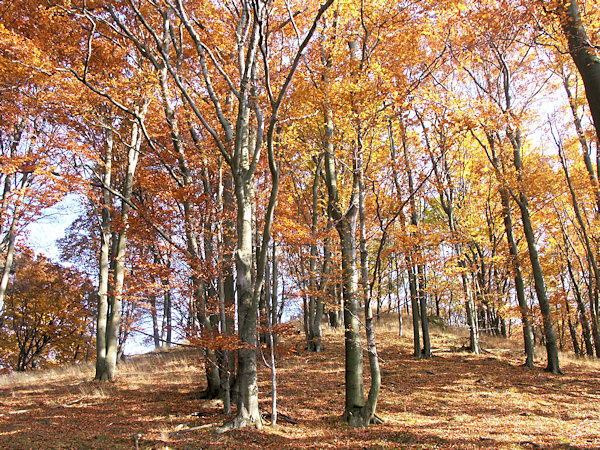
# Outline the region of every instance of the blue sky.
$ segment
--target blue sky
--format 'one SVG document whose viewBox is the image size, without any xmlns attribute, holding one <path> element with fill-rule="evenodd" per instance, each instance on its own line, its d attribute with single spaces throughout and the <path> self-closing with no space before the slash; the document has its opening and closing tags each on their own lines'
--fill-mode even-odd
<svg viewBox="0 0 600 450">
<path fill-rule="evenodd" d="M 69 195 L 62 201 L 50 208 L 44 210 L 42 218 L 26 226 L 26 240 L 31 248 L 37 253 L 42 253 L 49 257 L 55 262 L 59 262 L 59 252 L 55 242 L 64 236 L 66 228 L 77 218 L 81 211 L 81 206 L 76 195 Z"/>
</svg>

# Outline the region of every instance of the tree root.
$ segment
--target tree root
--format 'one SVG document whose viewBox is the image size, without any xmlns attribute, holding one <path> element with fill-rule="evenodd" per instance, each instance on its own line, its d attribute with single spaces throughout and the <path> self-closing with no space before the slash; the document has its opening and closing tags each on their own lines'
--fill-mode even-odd
<svg viewBox="0 0 600 450">
<path fill-rule="evenodd" d="M 370 424 L 377 425 L 383 424 L 384 422 L 384 421 L 381 417 L 376 414 L 374 414 L 370 421 Z"/>
<path fill-rule="evenodd" d="M 251 418 L 238 415 L 231 420 L 215 430 L 215 434 L 222 434 L 235 429 L 243 428 L 249 426 L 253 426 L 257 429 L 262 429 L 262 421 L 260 416 L 256 419 Z"/>
<path fill-rule="evenodd" d="M 370 417 L 365 417 L 364 407 L 356 407 L 344 413 L 343 419 L 349 426 L 353 427 L 362 428 L 366 427 L 370 425 L 376 425 L 383 424 L 384 420 L 376 414 L 374 414 Z"/>
</svg>

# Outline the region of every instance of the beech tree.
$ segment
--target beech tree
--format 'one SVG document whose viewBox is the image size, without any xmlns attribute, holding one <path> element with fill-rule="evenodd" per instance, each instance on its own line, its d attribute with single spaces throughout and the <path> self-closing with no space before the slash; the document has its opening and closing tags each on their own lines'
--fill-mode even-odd
<svg viewBox="0 0 600 450">
<path fill-rule="evenodd" d="M 597 46 L 589 38 L 582 17 L 578 0 L 558 0 L 556 11 L 560 21 L 563 32 L 567 40 L 568 50 L 582 78 L 590 111 L 596 131 L 596 136 L 600 141 L 600 59 L 597 53 Z"/>
<path fill-rule="evenodd" d="M 219 4 L 203 10 L 196 5 L 179 0 L 173 3 L 157 4 L 149 2 L 140 8 L 135 2 L 126 2 L 122 5 L 103 5 L 100 11 L 83 7 L 79 12 L 94 23 L 103 23 L 131 42 L 156 70 L 166 68 L 169 77 L 175 84 L 203 131 L 212 137 L 223 159 L 231 169 L 237 210 L 237 240 L 235 256 L 238 314 L 238 332 L 242 347 L 238 352 L 238 409 L 236 418 L 222 429 L 261 423 L 258 407 L 258 391 L 256 375 L 257 313 L 279 180 L 279 166 L 275 158 L 274 138 L 279 112 L 294 73 L 321 17 L 331 4 L 330 0 L 320 7 L 313 19 L 307 22 L 301 34 L 291 11 L 277 9 L 265 2 L 241 2 L 232 10 L 219 10 Z M 253 276 L 253 225 L 255 212 L 253 194 L 255 176 L 263 146 L 266 147 L 272 181 L 271 194 L 263 225 L 263 235 L 256 259 L 256 272 Z M 278 14 L 283 25 L 293 26 L 297 33 L 297 48 L 287 56 L 291 64 L 280 71 L 272 67 L 272 58 L 278 52 L 271 44 L 271 23 Z M 194 51 L 198 60 L 203 94 L 212 106 L 210 112 L 200 105 L 200 101 L 181 64 L 171 58 L 171 51 L 181 59 L 185 49 Z M 204 20 L 207 14 L 221 18 L 228 28 L 209 29 Z M 232 51 L 225 60 L 220 54 L 219 40 L 230 43 Z M 180 40 L 174 30 L 185 32 L 185 40 Z M 256 98 L 257 94 L 265 94 L 265 102 Z M 264 112 L 265 108 L 269 115 L 265 121 Z"/>
<path fill-rule="evenodd" d="M 397 305 L 401 331 L 403 306 L 413 315 L 413 356 L 431 357 L 429 326 L 434 314 L 469 329 L 468 349 L 481 353 L 484 334 L 507 335 L 516 327 L 523 333 L 526 366 L 533 367 L 535 340 L 546 344 L 549 371 L 560 373 L 558 350 L 571 342 L 576 353 L 600 354 L 598 245 L 600 208 L 597 131 L 597 6 L 566 0 L 536 4 L 513 0 L 336 3 L 252 0 L 201 3 L 188 0 L 14 1 L 6 7 L 0 32 L 0 190 L 1 315 L 4 293 L 9 289 L 18 233 L 46 207 L 61 199 L 67 185 L 84 196 L 86 210 L 63 243 L 63 249 L 98 277 L 96 379 L 115 380 L 117 356 L 135 318 L 146 315 L 155 347 L 172 344 L 181 335 L 203 350 L 207 398 L 222 398 L 228 414 L 235 396 L 238 415 L 220 431 L 261 423 L 258 387 L 258 346 L 272 338 L 272 351 L 283 309 L 276 283 L 303 304 L 307 350 L 322 351 L 322 325 L 327 314 L 333 326 L 344 313 L 345 363 L 344 421 L 359 427 L 379 422 L 377 403 L 381 383 L 374 328 L 386 305 Z M 368 357 L 372 388 L 365 396 L 363 364 Z M 272 353 L 273 411 L 276 415 L 275 361 Z M 551 135 L 542 113 L 553 107 Z M 537 107 L 549 96 L 553 105 Z"/>
<path fill-rule="evenodd" d="M 90 281 L 75 270 L 64 268 L 39 255 L 35 256 L 30 249 L 20 249 L 15 262 L 15 270 L 6 298 L 6 309 L 4 317 L 6 329 L 0 344 L 1 351 L 0 368 L 21 371 L 70 362 L 77 362 L 90 357 L 93 351 L 91 313 L 94 297 L 94 289 Z"/>
</svg>

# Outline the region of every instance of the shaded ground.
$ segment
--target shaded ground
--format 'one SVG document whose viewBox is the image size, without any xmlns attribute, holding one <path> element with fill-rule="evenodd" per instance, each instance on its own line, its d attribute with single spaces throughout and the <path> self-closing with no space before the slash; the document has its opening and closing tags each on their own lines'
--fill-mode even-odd
<svg viewBox="0 0 600 450">
<path fill-rule="evenodd" d="M 382 390 L 377 410 L 386 423 L 364 429 L 351 429 L 340 421 L 343 410 L 343 335 L 339 332 L 325 332 L 325 351 L 320 354 L 309 354 L 303 348 L 301 335 L 287 338 L 287 347 L 292 350 L 278 361 L 279 410 L 297 421 L 297 425 L 284 422 L 261 429 L 234 430 L 223 435 L 214 435 L 214 429 L 225 421 L 218 404 L 196 399 L 195 394 L 201 390 L 204 371 L 200 353 L 194 350 L 179 350 L 134 358 L 120 367 L 120 377 L 111 384 L 93 382 L 93 367 L 76 367 L 24 376 L 0 378 L 0 448 L 135 448 L 134 441 L 139 437 L 139 448 L 317 448 L 337 447 L 358 448 L 539 448 L 600 448 L 600 382 L 597 363 L 562 360 L 564 376 L 551 375 L 542 371 L 543 361 L 535 361 L 539 368 L 533 370 L 522 367 L 517 343 L 491 339 L 483 346 L 488 350 L 480 356 L 454 351 L 466 342 L 465 338 L 438 331 L 433 339 L 436 356 L 430 360 L 417 360 L 411 356 L 411 341 L 407 338 L 398 339 L 393 325 L 379 327 L 377 336 L 382 364 Z M 261 408 L 270 411 L 270 386 L 268 373 L 261 367 Z M 365 360 L 365 376 L 369 370 Z"/>
</svg>

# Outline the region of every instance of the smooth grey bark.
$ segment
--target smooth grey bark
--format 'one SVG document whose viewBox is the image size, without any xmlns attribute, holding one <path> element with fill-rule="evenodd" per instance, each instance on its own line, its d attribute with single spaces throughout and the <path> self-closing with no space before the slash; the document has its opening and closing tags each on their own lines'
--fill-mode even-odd
<svg viewBox="0 0 600 450">
<path fill-rule="evenodd" d="M 405 255 L 405 260 L 407 268 L 409 290 L 410 294 L 412 315 L 413 335 L 413 355 L 418 358 L 422 357 L 422 352 L 420 340 L 420 325 L 421 321 L 420 316 L 420 307 L 418 295 L 417 280 L 411 258 L 409 255 Z"/>
<path fill-rule="evenodd" d="M 212 278 L 203 282 L 204 287 L 201 298 L 199 296 L 200 305 L 199 310 L 201 314 L 199 321 L 201 325 L 201 333 L 207 335 L 214 332 L 218 326 L 219 315 L 213 312 L 218 309 L 212 302 L 218 301 L 218 282 Z M 205 361 L 205 369 L 207 377 L 207 388 L 203 395 L 206 398 L 218 398 L 222 395 L 221 388 L 221 371 L 218 362 L 217 353 L 215 349 L 211 348 L 204 349 Z M 214 218 L 210 215 L 204 215 L 204 222 L 202 226 L 203 232 L 203 247 L 204 253 L 202 258 L 206 264 L 213 265 L 216 260 L 214 245 L 214 236 L 217 232 L 214 228 Z M 205 159 L 203 163 L 203 175 L 202 179 L 204 190 L 208 197 L 214 198 L 213 188 L 210 182 L 210 172 L 208 166 L 208 161 Z"/>
<path fill-rule="evenodd" d="M 153 328 L 153 337 L 155 350 L 162 348 L 161 331 L 159 330 L 158 317 L 158 312 L 156 300 L 157 296 L 154 292 L 150 297 L 151 316 L 152 320 Z M 153 246 L 151 246 L 151 251 L 154 256 L 154 264 L 157 265 L 161 262 L 160 261 L 157 253 Z"/>
<path fill-rule="evenodd" d="M 403 337 L 403 321 L 401 304 L 400 295 L 400 284 L 404 285 L 403 278 L 400 274 L 397 254 L 394 258 L 396 277 L 396 292 L 397 298 L 398 320 L 398 328 L 399 337 Z"/>
<path fill-rule="evenodd" d="M 272 292 L 270 293 L 271 303 L 271 325 L 273 326 L 279 323 L 278 312 L 278 295 L 279 281 L 278 283 L 279 275 L 278 252 L 278 247 L 275 241 L 272 245 L 272 284 Z M 273 345 L 277 345 L 278 338 L 277 334 L 272 333 Z"/>
<path fill-rule="evenodd" d="M 166 66 L 170 79 L 174 82 L 194 116 L 213 139 L 220 153 L 231 170 L 237 210 L 236 217 L 237 232 L 235 258 L 238 311 L 238 335 L 242 346 L 238 352 L 239 371 L 238 384 L 237 415 L 233 420 L 220 428 L 220 432 L 252 424 L 260 426 L 261 420 L 258 408 L 258 390 L 256 365 L 257 327 L 256 314 L 266 261 L 266 257 L 279 181 L 279 168 L 276 163 L 273 142 L 279 111 L 293 76 L 322 16 L 334 0 L 328 0 L 320 7 L 304 37 L 298 39 L 299 45 L 278 93 L 274 93 L 270 75 L 270 61 L 268 51 L 269 26 L 268 17 L 271 5 L 265 1 L 250 3 L 243 0 L 230 9 L 236 22 L 235 37 L 237 45 L 228 62 L 235 63 L 240 80 L 234 84 L 222 65 L 203 41 L 205 27 L 188 16 L 189 11 L 182 0 L 176 0 L 165 5 L 154 4 L 158 17 L 156 29 L 154 20 L 148 20 L 148 10 L 140 10 L 134 2 L 127 4 L 132 17 L 136 19 L 136 27 L 131 28 L 123 20 L 123 14 L 109 5 L 104 7 L 117 31 L 134 43 L 142 55 L 156 67 Z M 252 244 L 253 205 L 252 188 L 264 141 L 267 150 L 272 187 L 265 215 L 262 244 L 258 252 L 256 271 L 253 270 L 254 250 Z M 207 118 L 207 105 L 196 103 L 186 77 L 180 72 L 181 66 L 170 61 L 171 50 L 162 44 L 160 33 L 169 37 L 169 43 L 179 60 L 184 57 L 179 36 L 185 34 L 195 48 L 199 69 L 199 82 L 207 95 L 208 111 L 213 114 L 220 129 L 213 128 L 213 121 Z M 228 84 L 235 104 L 225 112 L 220 94 L 214 87 L 212 76 L 217 76 Z M 266 127 L 261 106 L 255 100 L 262 88 L 267 92 L 270 117 Z M 95 12 L 85 9 L 85 16 L 95 22 L 105 22 Z M 176 16 L 180 23 L 179 29 L 171 24 L 171 16 Z M 254 128 L 255 138 L 251 144 L 250 127 Z M 235 117 L 235 124 L 230 123 L 228 111 Z M 139 38 L 139 30 L 144 31 Z"/>
<path fill-rule="evenodd" d="M 522 274 L 516 242 L 513 233 L 512 217 L 510 205 L 510 193 L 505 189 L 500 187 L 500 193 L 503 211 L 503 219 L 506 237 L 512 262 L 512 268 L 514 276 L 514 281 L 517 298 L 520 311 L 523 331 L 524 347 L 526 358 L 524 365 L 527 367 L 534 367 L 534 351 L 533 334 L 531 324 L 530 313 L 525 294 L 524 284 Z"/>
<path fill-rule="evenodd" d="M 224 272 L 218 278 L 219 320 L 222 334 L 233 335 L 234 319 L 226 314 L 227 309 L 233 307 L 235 299 L 233 274 L 232 269 L 232 237 L 231 222 L 229 218 L 219 222 L 217 226 L 217 240 L 221 250 L 218 256 L 219 266 L 224 267 Z M 225 414 L 231 414 L 231 387 L 232 373 L 235 369 L 235 364 L 228 349 L 224 349 L 219 356 L 219 361 L 223 410 Z M 230 190 L 231 184 L 231 176 L 227 173 L 225 180 L 223 174 L 222 159 L 219 163 L 219 182 L 217 202 L 221 207 L 220 212 L 228 217 L 232 207 L 232 199 Z"/>
<path fill-rule="evenodd" d="M 583 339 L 587 355 L 593 358 L 594 354 L 594 348 L 592 344 L 590 329 L 585 304 L 582 299 L 581 289 L 579 283 L 575 277 L 571 263 L 567 255 L 567 264 L 569 275 L 573 284 L 575 300 L 578 306 L 579 316 L 579 321 L 581 322 Z M 575 346 L 576 341 L 576 337 L 573 341 Z M 572 326 L 570 319 L 569 321 L 569 326 Z M 574 351 L 579 354 L 578 350 Z"/>
<path fill-rule="evenodd" d="M 408 278 L 408 282 L 411 301 L 413 332 L 413 353 L 415 357 L 421 357 L 420 332 L 420 325 L 419 304 L 417 295 L 417 284 L 414 270 L 413 257 L 412 252 L 407 252 L 404 257 Z M 390 119 L 388 123 L 388 132 L 390 143 L 390 157 L 395 164 L 397 159 L 392 123 Z M 399 196 L 401 190 L 401 184 L 398 170 L 393 163 L 393 179 L 396 190 Z M 402 123 L 402 139 L 405 158 L 407 158 L 407 151 L 405 131 Z M 406 232 L 404 220 L 403 216 L 401 224 L 403 232 Z M 399 324 L 402 321 L 400 307 L 399 308 Z M 412 200 L 412 189 L 409 193 Z M 406 162 L 406 168 L 409 168 L 407 160 Z"/>
<path fill-rule="evenodd" d="M 9 278 L 14 259 L 15 246 L 16 234 L 11 225 L 11 229 L 6 233 L 7 243 L 7 248 L 2 271 L 2 276 L 0 280 L 0 334 L 2 330 L 4 322 L 4 309 L 5 297 L 8 285 Z"/>
<path fill-rule="evenodd" d="M 568 101 L 573 117 L 573 122 L 582 151 L 582 155 L 584 162 L 594 193 L 596 201 L 596 214 L 600 216 L 600 188 L 595 170 L 590 156 L 591 148 L 587 140 L 580 117 L 578 113 L 577 103 L 572 93 L 569 78 L 562 67 L 561 74 Z"/>
<path fill-rule="evenodd" d="M 113 197 L 110 190 L 112 185 L 112 167 L 114 140 L 112 127 L 107 117 L 104 130 L 106 143 L 106 148 L 104 156 L 102 188 L 101 195 L 100 255 L 99 260 L 99 278 L 96 335 L 96 365 L 95 380 L 108 381 L 108 375 L 106 371 L 106 333 L 108 321 L 108 311 L 109 307 L 108 298 L 110 267 L 111 235 L 111 222 L 113 206 Z"/>
<path fill-rule="evenodd" d="M 590 295 L 592 328 L 596 353 L 596 357 L 600 357 L 600 337 L 598 329 L 598 324 L 594 306 L 598 300 L 600 289 L 600 271 L 594 250 L 593 251 L 591 241 L 588 231 L 588 227 L 582 215 L 577 197 L 573 187 L 566 160 L 562 149 L 562 145 L 558 144 L 559 155 L 571 197 L 571 201 L 580 231 L 580 235 L 585 247 L 587 260 L 593 274 L 593 281 L 591 272 L 589 275 L 590 281 Z"/>
<path fill-rule="evenodd" d="M 544 338 L 547 352 L 548 362 L 546 370 L 555 373 L 561 373 L 559 365 L 558 349 L 550 304 L 548 298 L 542 269 L 539 259 L 536 240 L 531 218 L 528 197 L 523 187 L 523 166 L 521 158 L 522 146 L 521 132 L 518 126 L 518 118 L 513 110 L 512 93 L 512 76 L 504 55 L 495 43 L 491 41 L 489 46 L 497 63 L 498 73 L 493 86 L 487 89 L 475 78 L 472 72 L 466 70 L 480 90 L 494 100 L 508 121 L 504 126 L 506 135 L 512 149 L 512 164 L 517 174 L 518 189 L 516 193 L 508 184 L 506 187 L 519 208 L 534 280 L 534 286 L 543 319 Z M 500 181 L 506 185 L 504 167 L 499 167 L 494 161 L 485 144 L 472 132 L 475 138 L 484 149 L 497 174 Z M 486 129 L 486 134 L 494 133 L 497 139 L 500 139 L 498 131 L 493 131 Z M 498 93 L 497 98 L 491 93 Z M 513 122 L 517 122 L 517 126 L 513 126 Z M 492 83 L 488 79 L 487 84 Z"/>
<path fill-rule="evenodd" d="M 521 315 L 526 361 L 524 365 L 527 367 L 534 367 L 534 339 L 529 307 L 526 297 L 517 244 L 514 237 L 512 215 L 510 201 L 511 196 L 508 188 L 500 185 L 499 192 L 501 199 L 503 223 L 509 249 L 509 254 L 511 258 L 514 282 L 517 299 Z M 496 150 L 496 139 L 491 133 L 487 133 L 488 148 L 481 140 L 479 144 L 484 148 L 494 167 L 500 174 L 504 168 L 500 163 Z"/>
<path fill-rule="evenodd" d="M 574 323 L 572 318 L 570 314 L 571 314 L 570 308 L 568 300 L 565 302 L 567 317 L 568 315 L 568 323 L 569 331 L 571 338 L 573 346 L 574 353 L 579 356 L 582 355 L 582 351 L 578 341 L 577 330 L 576 322 Z"/>
<path fill-rule="evenodd" d="M 162 330 L 163 334 L 162 338 L 163 346 L 168 347 L 172 346 L 172 302 L 171 289 L 166 287 L 163 297 L 163 312 L 163 319 Z"/>
<path fill-rule="evenodd" d="M 317 288 L 317 275 L 316 271 L 318 255 L 317 241 L 311 243 L 310 248 L 309 273 L 309 279 L 308 283 L 309 289 L 308 320 L 308 335 L 307 339 L 309 351 L 318 352 L 322 351 L 321 332 L 321 325 L 323 313 L 323 301 L 321 293 Z M 315 171 L 312 188 L 312 210 L 311 225 L 312 239 L 317 240 L 319 210 L 319 181 L 321 177 L 321 173 L 323 161 L 323 156 L 319 155 L 316 162 Z"/>
<path fill-rule="evenodd" d="M 562 26 L 563 32 L 567 39 L 569 52 L 580 74 L 584 84 L 586 95 L 596 132 L 597 139 L 600 141 L 600 59 L 597 54 L 597 47 L 592 44 L 589 39 L 582 21 L 581 14 L 577 0 L 559 0 L 557 10 Z"/>
<path fill-rule="evenodd" d="M 572 250 L 582 269 L 585 268 L 580 257 L 576 252 L 572 243 L 566 231 L 565 225 L 559 214 L 557 214 L 562 231 L 564 246 L 563 252 L 566 260 L 568 273 L 573 287 L 575 300 L 578 306 L 579 315 L 579 319 L 581 323 L 583 339 L 586 348 L 587 356 L 594 357 L 594 349 L 591 338 L 590 325 L 588 319 L 587 308 L 584 301 L 580 284 L 575 274 L 571 260 L 571 255 L 568 249 Z"/>
<path fill-rule="evenodd" d="M 357 126 L 357 150 L 353 158 L 354 171 L 358 173 L 358 204 L 360 247 L 360 259 L 361 263 L 360 278 L 362 289 L 365 320 L 365 326 L 371 383 L 367 399 L 363 406 L 358 410 L 348 412 L 347 420 L 350 425 L 363 427 L 373 423 L 383 423 L 382 419 L 376 416 L 377 403 L 381 385 L 381 375 L 374 331 L 374 325 L 372 307 L 373 289 L 377 273 L 381 266 L 381 254 L 376 255 L 378 259 L 372 281 L 369 286 L 369 252 L 367 247 L 366 226 L 366 211 L 365 202 L 366 198 L 364 152 L 362 140 L 362 131 L 360 121 Z"/>
<path fill-rule="evenodd" d="M 555 332 L 550 304 L 547 297 L 542 268 L 539 259 L 535 237 L 529 212 L 528 197 L 523 193 L 519 193 L 519 207 L 521 211 L 521 215 L 531 263 L 534 280 L 534 286 L 542 314 L 543 320 L 544 335 L 548 361 L 546 370 L 555 374 L 562 373 L 559 364 L 559 358 Z"/>
<path fill-rule="evenodd" d="M 356 242 L 355 238 L 357 218 L 358 214 L 356 189 L 353 190 L 351 203 L 346 212 L 343 212 L 340 203 L 337 180 L 337 170 L 335 165 L 334 156 L 335 151 L 333 141 L 334 126 L 330 111 L 326 109 L 325 122 L 325 163 L 326 182 L 328 194 L 328 213 L 334 222 L 340 238 L 340 246 L 342 258 L 342 289 L 345 336 L 345 405 L 344 420 L 349 421 L 354 414 L 354 410 L 362 408 L 364 404 L 362 351 L 358 318 L 359 310 L 357 294 Z M 357 177 L 355 173 L 353 184 L 357 184 Z"/>
<path fill-rule="evenodd" d="M 153 327 L 153 336 L 154 346 L 155 350 L 159 350 L 161 347 L 161 335 L 159 330 L 157 309 L 156 296 L 155 294 L 152 294 L 150 298 L 151 315 Z"/>
<path fill-rule="evenodd" d="M 139 157 L 142 140 L 142 135 L 138 121 L 134 121 L 132 125 L 131 138 L 128 147 L 126 171 L 121 192 L 122 203 L 121 201 L 120 222 L 123 228 L 116 234 L 116 250 L 113 256 L 112 267 L 114 282 L 112 290 L 109 294 L 109 310 L 106 334 L 106 355 L 105 370 L 100 379 L 114 380 L 119 350 L 119 337 L 121 325 L 122 303 L 125 269 L 125 260 L 127 249 L 128 228 L 129 214 L 131 207 L 131 199 L 135 173 Z M 145 117 L 150 102 L 145 100 L 137 112 L 141 118 Z"/>
<path fill-rule="evenodd" d="M 409 257 L 407 254 L 407 261 L 409 281 L 411 292 L 411 300 L 413 312 L 414 352 L 415 357 L 421 357 L 428 358 L 431 356 L 426 303 L 426 299 L 421 284 L 425 283 L 424 276 L 424 270 L 420 245 L 421 244 L 415 243 Z M 416 206 L 415 195 L 416 194 L 408 150 L 408 145 L 403 125 L 402 145 L 403 145 L 405 165 L 409 188 L 410 224 L 417 229 L 419 225 L 419 218 Z M 418 336 L 419 328 L 422 328 L 423 338 L 423 342 L 427 348 L 422 350 L 420 344 Z"/>
<path fill-rule="evenodd" d="M 12 218 L 10 226 L 6 233 L 5 237 L 7 242 L 6 253 L 2 270 L 2 275 L 0 279 L 0 331 L 1 333 L 3 322 L 4 302 L 11 270 L 13 265 L 15 249 L 16 233 L 17 211 L 16 211 Z"/>
<path fill-rule="evenodd" d="M 431 358 L 431 345 L 430 341 L 428 320 L 427 307 L 426 280 L 425 266 L 421 264 L 417 266 L 418 282 L 418 294 L 420 310 L 423 341 L 423 345 L 422 358 Z"/>
<path fill-rule="evenodd" d="M 276 368 L 275 347 L 274 332 L 273 327 L 277 309 L 277 297 L 271 290 L 271 270 L 268 264 L 265 269 L 265 299 L 266 305 L 265 318 L 267 322 L 267 340 L 269 351 L 269 363 L 263 355 L 263 360 L 271 373 L 271 422 L 274 426 L 277 422 L 278 415 L 277 406 L 277 375 Z M 276 258 L 276 246 L 273 242 L 273 254 L 272 258 L 274 265 Z M 276 271 L 274 271 L 273 278 L 277 277 Z"/>
<path fill-rule="evenodd" d="M 201 333 L 208 333 L 214 326 L 216 316 L 210 318 L 205 314 L 206 286 L 199 278 L 201 260 L 212 261 L 213 255 L 212 237 L 208 236 L 210 230 L 205 230 L 205 258 L 199 252 L 198 233 L 193 204 L 188 196 L 182 200 L 185 228 L 186 248 L 190 262 L 194 299 L 194 314 L 198 319 Z M 221 250 L 218 255 L 219 267 L 225 266 L 223 273 L 217 276 L 216 287 L 211 284 L 208 295 L 212 298 L 218 297 L 219 307 L 218 319 L 221 323 L 221 332 L 230 335 L 233 331 L 233 319 L 224 314 L 227 307 L 233 305 L 234 299 L 231 247 L 232 224 L 227 215 L 224 224 L 219 220 L 216 225 L 217 241 Z M 167 65 L 153 61 L 158 72 L 165 117 L 168 124 L 180 174 L 176 174 L 174 170 L 169 170 L 170 175 L 180 187 L 185 188 L 196 183 L 190 167 L 184 144 L 180 134 L 177 114 L 173 106 L 176 102 L 169 86 Z M 223 398 L 225 412 L 230 413 L 230 375 L 233 368 L 230 362 L 229 351 L 224 349 L 219 356 L 214 350 L 204 349 L 207 389 L 199 395 L 204 398 Z M 222 160 L 219 160 L 219 183 L 216 201 L 221 209 L 221 215 L 225 211 L 230 212 L 233 201 L 231 194 L 231 176 L 227 175 L 223 181 L 222 168 Z M 213 196 L 212 187 L 209 180 L 208 161 L 204 160 L 204 188 L 209 196 Z M 165 24 L 162 35 L 162 44 L 165 49 L 171 48 L 169 30 L 169 26 Z M 165 303 L 169 306 L 166 310 L 167 330 L 171 330 L 171 320 L 170 295 L 165 295 Z M 203 145 L 195 129 L 190 126 L 190 132 L 193 142 L 199 148 Z M 228 187 L 224 193 L 224 184 Z M 163 57 L 168 58 L 168 51 Z M 178 56 L 177 65 L 181 62 Z"/>
<path fill-rule="evenodd" d="M 525 235 L 527 243 L 529 256 L 532 267 L 535 291 L 538 299 L 543 320 L 543 327 L 545 342 L 547 353 L 547 365 L 546 370 L 554 374 L 562 373 L 560 369 L 558 350 L 551 309 L 547 296 L 543 273 L 537 250 L 537 245 L 529 211 L 529 203 L 527 195 L 522 190 L 518 195 L 518 205 L 521 212 L 521 216 Z M 520 145 L 515 147 L 513 165 L 519 174 L 522 170 L 522 165 L 520 157 Z"/>
<path fill-rule="evenodd" d="M 325 117 L 325 158 L 324 162 L 328 195 L 328 214 L 334 222 L 340 238 L 340 246 L 342 258 L 342 288 L 345 335 L 345 405 L 343 419 L 352 426 L 364 427 L 379 420 L 375 413 L 377 398 L 379 390 L 379 372 L 372 328 L 372 313 L 369 303 L 365 312 L 368 321 L 367 333 L 371 374 L 373 378 L 367 402 L 364 398 L 362 349 L 359 322 L 359 303 L 356 234 L 356 229 L 359 212 L 359 176 L 355 160 L 353 179 L 353 188 L 349 207 L 343 212 L 340 202 L 337 179 L 338 174 L 334 160 L 335 150 L 333 142 L 334 126 L 330 111 L 326 108 Z"/>
<path fill-rule="evenodd" d="M 573 118 L 574 125 L 576 130 L 579 142 L 582 149 L 582 154 L 584 162 L 596 200 L 596 218 L 600 217 L 600 187 L 598 181 L 597 172 L 600 168 L 598 161 L 600 154 L 596 154 L 596 171 L 594 168 L 590 155 L 591 149 L 584 132 L 582 123 L 577 111 L 577 105 L 571 91 L 568 77 L 563 70 L 562 74 L 563 84 L 566 92 Z M 594 284 L 590 283 L 590 310 L 593 334 L 596 347 L 596 356 L 600 357 L 599 347 L 600 339 L 600 333 L 598 319 L 598 312 L 600 289 L 600 280 L 597 275 L 597 270 L 594 270 Z M 593 241 L 598 240 L 593 235 Z M 585 249 L 589 252 L 587 245 Z M 597 269 L 597 263 L 594 268 Z"/>
<path fill-rule="evenodd" d="M 544 336 L 547 353 L 547 365 L 546 370 L 554 374 L 562 373 L 560 369 L 557 343 L 550 304 L 548 300 L 542 268 L 539 258 L 536 241 L 529 210 L 529 200 L 524 190 L 520 187 L 519 192 L 514 193 L 508 188 L 513 198 L 517 203 L 521 213 L 521 217 L 534 279 L 534 287 L 542 315 Z M 513 150 L 512 162 L 517 174 L 518 183 L 523 184 L 523 166 L 521 158 L 522 144 L 520 130 L 513 131 L 509 126 L 507 130 L 507 135 Z M 509 76 L 505 67 L 504 71 L 505 83 L 505 93 L 507 108 L 510 112 L 511 105 L 508 80 Z"/>
<path fill-rule="evenodd" d="M 349 423 L 356 414 L 355 410 L 364 406 L 362 349 L 358 317 L 359 309 L 357 292 L 356 241 L 355 243 L 356 218 L 357 212 L 354 206 L 343 220 L 339 220 L 337 227 L 341 242 L 344 311 L 345 341 L 345 406 L 344 419 Z"/>
<path fill-rule="evenodd" d="M 0 278 L 0 332 L 2 331 L 3 325 L 3 317 L 4 303 L 10 275 L 14 259 L 15 245 L 18 221 L 20 216 L 27 186 L 32 182 L 33 178 L 32 174 L 23 174 L 21 180 L 17 181 L 14 174 L 8 173 L 6 174 L 0 174 L 0 179 L 4 176 L 0 206 L 0 211 L 5 216 L 10 216 L 9 223 L 7 229 L 3 229 L 3 223 L 0 221 L 0 253 L 5 252 L 4 262 Z M 25 120 L 23 120 L 15 125 L 15 129 L 9 148 L 9 154 L 12 159 L 15 156 L 23 135 L 25 128 Z M 12 212 L 9 214 L 11 197 L 10 195 L 14 187 L 20 188 L 20 192 L 12 208 Z M 16 182 L 16 186 L 12 185 Z"/>
</svg>

